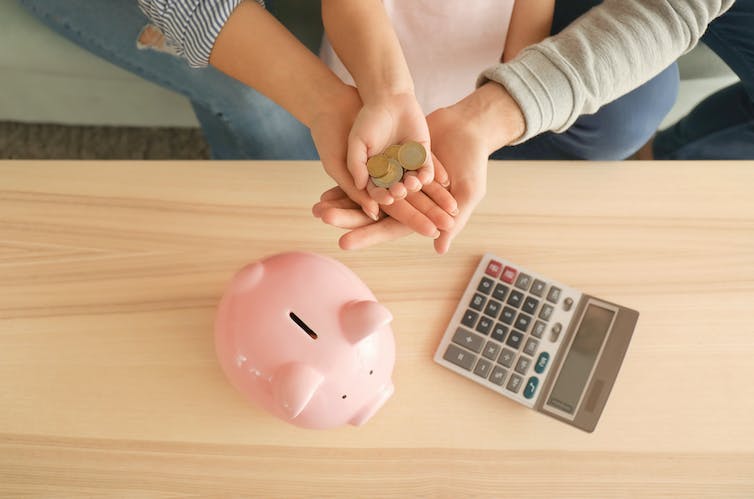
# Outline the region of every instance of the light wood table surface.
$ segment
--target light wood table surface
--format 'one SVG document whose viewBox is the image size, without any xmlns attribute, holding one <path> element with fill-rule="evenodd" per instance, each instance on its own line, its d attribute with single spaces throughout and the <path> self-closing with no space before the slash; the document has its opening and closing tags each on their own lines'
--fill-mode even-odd
<svg viewBox="0 0 754 499">
<path fill-rule="evenodd" d="M 754 163 L 492 163 L 487 196 L 447 256 L 435 256 L 429 240 L 415 236 L 357 252 L 339 251 L 336 241 L 341 232 L 311 217 L 310 207 L 331 183 L 317 163 L 0 162 L 0 497 L 168 497 L 250 495 L 265 497 L 754 497 Z M 356 272 L 393 312 L 397 344 L 394 396 L 366 426 L 324 431 L 303 430 L 280 421 L 244 401 L 225 380 L 213 353 L 212 325 L 216 302 L 232 273 L 248 261 L 287 250 L 308 250 L 338 258 Z M 641 316 L 622 369 L 596 431 L 590 435 L 518 405 L 433 363 L 432 354 L 479 258 L 487 250 L 561 282 L 640 311 Z"/>
</svg>

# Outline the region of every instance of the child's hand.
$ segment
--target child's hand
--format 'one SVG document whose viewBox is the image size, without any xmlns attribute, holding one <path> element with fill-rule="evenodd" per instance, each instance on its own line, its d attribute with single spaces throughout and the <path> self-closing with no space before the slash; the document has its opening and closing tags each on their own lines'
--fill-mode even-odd
<svg viewBox="0 0 754 499">
<path fill-rule="evenodd" d="M 381 153 L 389 146 L 413 140 L 423 145 L 429 153 L 430 149 L 430 137 L 426 120 L 413 94 L 401 93 L 377 98 L 367 102 L 358 114 L 348 137 L 348 146 L 347 165 L 357 188 L 366 188 L 372 198 L 383 205 L 389 205 L 396 199 L 402 199 L 410 192 L 416 192 L 433 180 L 435 176 L 431 155 L 427 155 L 424 165 L 416 171 L 406 171 L 402 181 L 394 184 L 388 189 L 378 187 L 370 180 L 366 165 L 368 158 Z M 445 178 L 439 178 L 440 182 L 444 184 Z"/>
</svg>

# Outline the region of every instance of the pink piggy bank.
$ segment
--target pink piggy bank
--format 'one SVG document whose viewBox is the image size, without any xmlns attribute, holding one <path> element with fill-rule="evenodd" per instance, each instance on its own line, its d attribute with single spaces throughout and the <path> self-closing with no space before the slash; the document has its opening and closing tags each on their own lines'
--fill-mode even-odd
<svg viewBox="0 0 754 499">
<path fill-rule="evenodd" d="M 274 255 L 245 267 L 235 275 L 220 303 L 215 324 L 215 346 L 222 368 L 232 384 L 248 398 L 281 419 L 306 428 L 332 428 L 346 424 L 361 425 L 371 418 L 395 391 L 391 378 L 395 360 L 395 340 L 390 324 L 392 316 L 388 309 L 377 302 L 372 292 L 348 267 L 333 259 L 310 253 L 297 252 Z"/>
</svg>

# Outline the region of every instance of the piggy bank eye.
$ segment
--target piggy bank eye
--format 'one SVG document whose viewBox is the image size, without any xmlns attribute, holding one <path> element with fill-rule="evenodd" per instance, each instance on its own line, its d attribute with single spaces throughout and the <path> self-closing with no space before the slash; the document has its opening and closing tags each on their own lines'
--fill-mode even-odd
<svg viewBox="0 0 754 499">
<path fill-rule="evenodd" d="M 347 397 L 348 396 L 344 394 L 343 396 L 342 394 L 342 399 L 346 399 Z"/>
<path fill-rule="evenodd" d="M 370 370 L 369 375 L 372 375 L 373 374 L 373 370 Z"/>
</svg>

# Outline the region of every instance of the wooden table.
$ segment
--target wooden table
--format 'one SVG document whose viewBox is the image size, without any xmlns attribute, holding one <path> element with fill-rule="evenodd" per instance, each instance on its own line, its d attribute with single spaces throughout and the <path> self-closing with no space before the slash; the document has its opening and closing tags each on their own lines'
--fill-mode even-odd
<svg viewBox="0 0 754 499">
<path fill-rule="evenodd" d="M 241 163 L 1 162 L 0 177 L 0 496 L 151 497 L 254 495 L 265 497 L 697 497 L 754 498 L 754 163 L 498 163 L 491 166 L 488 195 L 448 255 L 434 256 L 429 240 L 415 236 L 362 251 L 342 252 L 335 243 L 340 232 L 311 217 L 310 207 L 331 183 L 316 163 Z M 246 262 L 295 248 L 337 257 L 355 271 L 394 313 L 397 348 L 394 397 L 365 427 L 311 432 L 281 422 L 244 401 L 226 382 L 213 354 L 212 325 L 215 305 L 230 275 Z M 621 372 L 595 433 L 587 434 L 511 402 L 433 363 L 432 355 L 470 274 L 484 251 L 490 251 L 577 288 L 642 312 Z"/>
</svg>

